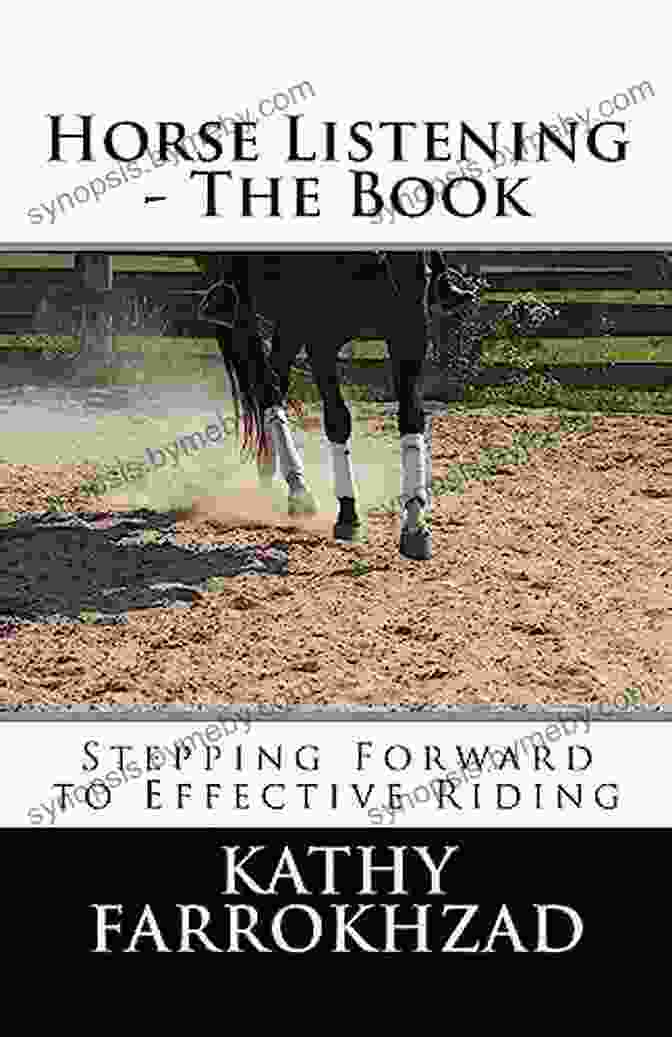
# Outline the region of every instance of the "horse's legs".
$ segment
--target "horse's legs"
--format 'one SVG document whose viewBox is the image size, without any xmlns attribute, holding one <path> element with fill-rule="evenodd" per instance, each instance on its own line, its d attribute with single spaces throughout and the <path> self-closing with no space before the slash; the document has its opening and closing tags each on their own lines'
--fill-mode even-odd
<svg viewBox="0 0 672 1037">
<path fill-rule="evenodd" d="M 277 330 L 273 338 L 270 364 L 277 375 L 283 403 L 276 404 L 271 396 L 264 400 L 264 423 L 272 453 L 261 456 L 258 462 L 258 471 L 261 484 L 267 487 L 271 484 L 275 470 L 276 462 L 289 487 L 289 514 L 315 514 L 318 510 L 316 502 L 306 485 L 304 465 L 295 445 L 288 422 L 284 404 L 288 395 L 290 370 L 299 350 L 299 346 L 282 338 Z"/>
<path fill-rule="evenodd" d="M 398 423 L 400 437 L 402 469 L 401 486 L 401 527 L 400 550 L 402 555 L 415 560 L 428 560 L 432 550 L 431 533 L 427 525 L 427 511 L 430 504 L 427 485 L 427 463 L 424 436 L 425 418 L 421 390 L 421 378 L 427 346 L 426 318 L 421 306 L 415 306 L 400 323 L 388 342 L 396 395 L 399 402 Z"/>
<path fill-rule="evenodd" d="M 307 347 L 314 378 L 323 401 L 324 426 L 331 454 L 335 493 L 339 504 L 339 510 L 334 529 L 335 539 L 355 540 L 360 523 L 356 509 L 356 493 L 351 458 L 351 444 L 352 422 L 350 412 L 341 393 L 337 370 L 337 356 L 340 342 L 324 342 Z"/>
<path fill-rule="evenodd" d="M 269 358 L 270 364 L 277 375 L 280 396 L 270 388 L 263 393 L 262 406 L 264 417 L 264 423 L 268 441 L 268 450 L 259 456 L 257 461 L 259 480 L 263 487 L 270 488 L 273 478 L 277 471 L 279 459 L 279 451 L 275 445 L 272 429 L 272 417 L 279 408 L 283 411 L 288 391 L 289 381 L 289 373 L 295 354 L 289 349 L 276 330 L 273 336 L 271 353 Z"/>
</svg>

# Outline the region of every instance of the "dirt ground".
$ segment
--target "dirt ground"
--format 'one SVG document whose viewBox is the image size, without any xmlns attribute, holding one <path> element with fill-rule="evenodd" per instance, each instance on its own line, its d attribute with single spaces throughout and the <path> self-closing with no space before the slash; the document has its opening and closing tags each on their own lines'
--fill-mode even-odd
<svg viewBox="0 0 672 1037">
<path fill-rule="evenodd" d="M 100 627 L 75 621 L 53 625 L 33 622 L 5 632 L 0 641 L 0 705 L 260 703 L 314 705 L 336 704 L 463 705 L 591 704 L 612 702 L 632 688 L 642 704 L 672 703 L 672 420 L 664 417 L 594 416 L 592 431 L 563 432 L 558 445 L 532 451 L 526 464 L 502 464 L 493 480 L 467 481 L 464 494 L 446 493 L 435 498 L 433 515 L 434 559 L 428 563 L 413 563 L 398 556 L 398 524 L 393 516 L 370 517 L 368 543 L 351 545 L 331 541 L 331 518 L 319 517 L 310 529 L 294 529 L 261 512 L 255 495 L 240 503 L 238 517 L 216 501 L 202 501 L 178 522 L 178 541 L 251 545 L 283 541 L 289 553 L 288 575 L 245 574 L 223 580 L 223 590 L 198 594 L 188 606 L 130 610 L 125 623 Z M 516 430 L 558 430 L 557 416 L 454 416 L 433 419 L 433 475 L 441 478 L 452 463 L 477 461 L 482 448 L 508 446 Z M 0 464 L 0 510 L 16 512 L 46 510 L 48 496 L 61 496 L 68 510 L 91 510 L 91 500 L 77 496 L 76 488 L 94 473 L 88 468 L 41 468 Z"/>
</svg>

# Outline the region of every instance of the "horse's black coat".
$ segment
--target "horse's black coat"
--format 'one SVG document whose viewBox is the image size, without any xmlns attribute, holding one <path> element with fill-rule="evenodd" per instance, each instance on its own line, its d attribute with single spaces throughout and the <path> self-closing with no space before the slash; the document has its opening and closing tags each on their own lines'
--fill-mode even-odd
<svg viewBox="0 0 672 1037">
<path fill-rule="evenodd" d="M 242 254 L 199 257 L 200 264 L 215 283 L 201 305 L 204 318 L 223 323 L 217 329 L 218 342 L 228 370 L 236 403 L 241 402 L 245 423 L 245 444 L 254 441 L 260 454 L 266 449 L 263 416 L 268 407 L 281 406 L 287 396 L 291 366 L 303 344 L 307 348 L 314 377 L 323 401 L 325 433 L 330 442 L 343 445 L 351 437 L 351 415 L 340 390 L 336 358 L 341 347 L 351 339 L 363 336 L 387 341 L 398 405 L 399 435 L 424 433 L 425 419 L 420 384 L 428 343 L 427 298 L 432 285 L 445 267 L 440 253 L 302 253 Z M 350 498 L 341 498 L 337 529 L 357 525 L 355 502 Z M 272 348 L 269 356 L 265 353 L 259 326 L 259 314 L 272 326 Z M 455 294 L 454 304 L 463 301 Z"/>
</svg>

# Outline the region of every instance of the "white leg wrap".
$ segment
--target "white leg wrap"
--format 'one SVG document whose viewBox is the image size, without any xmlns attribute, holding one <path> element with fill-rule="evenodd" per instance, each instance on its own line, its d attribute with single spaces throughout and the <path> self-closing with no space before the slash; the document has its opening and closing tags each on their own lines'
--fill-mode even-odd
<svg viewBox="0 0 672 1037">
<path fill-rule="evenodd" d="M 334 476 L 335 494 L 337 498 L 345 497 L 356 498 L 354 482 L 354 477 L 351 459 L 351 439 L 344 444 L 329 443 L 332 459 L 332 467 Z"/>
<path fill-rule="evenodd" d="M 291 480 L 297 480 L 305 487 L 305 472 L 303 462 L 294 442 L 288 422 L 285 410 L 280 407 L 270 407 L 265 413 L 264 420 L 265 428 L 270 434 L 272 440 L 275 463 L 287 482 Z"/>
<path fill-rule="evenodd" d="M 427 473 L 425 443 L 423 434 L 418 434 L 408 434 L 401 437 L 401 456 L 402 464 L 401 487 L 401 504 L 402 516 L 406 505 L 412 498 L 417 497 L 427 506 Z"/>
</svg>

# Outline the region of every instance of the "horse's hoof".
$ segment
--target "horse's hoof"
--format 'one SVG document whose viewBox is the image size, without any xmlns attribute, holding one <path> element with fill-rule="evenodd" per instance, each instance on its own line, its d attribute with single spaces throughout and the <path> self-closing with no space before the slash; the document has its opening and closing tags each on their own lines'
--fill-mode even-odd
<svg viewBox="0 0 672 1037">
<path fill-rule="evenodd" d="M 289 516 L 316 515 L 319 509 L 316 501 L 312 494 L 307 489 L 298 493 L 290 495 L 288 502 L 288 512 Z"/>
<path fill-rule="evenodd" d="M 334 539 L 353 542 L 359 539 L 361 535 L 361 526 L 359 522 L 336 522 L 334 526 Z"/>
<path fill-rule="evenodd" d="M 401 534 L 399 549 L 401 555 L 413 560 L 429 560 L 432 556 L 432 541 L 431 532 L 427 529 L 417 529 L 412 531 L 408 530 L 403 530 Z"/>
</svg>

